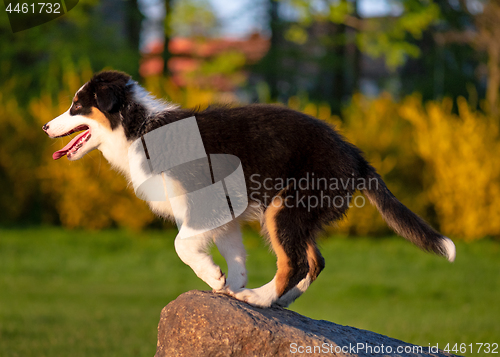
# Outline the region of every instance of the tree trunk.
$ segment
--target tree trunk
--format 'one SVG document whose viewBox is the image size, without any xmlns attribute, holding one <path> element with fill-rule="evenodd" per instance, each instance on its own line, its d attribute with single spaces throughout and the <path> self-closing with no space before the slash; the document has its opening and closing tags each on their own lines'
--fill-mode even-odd
<svg viewBox="0 0 500 357">
<path fill-rule="evenodd" d="M 359 91 L 361 72 L 362 67 L 361 64 L 362 57 L 361 52 L 358 45 L 354 42 L 355 48 L 353 58 L 353 81 L 351 91 L 351 95 L 355 92 Z M 358 0 L 353 0 L 354 11 L 354 15 L 357 19 L 361 19 L 359 15 L 358 8 Z M 355 29 L 356 33 L 354 37 L 355 42 L 357 34 L 361 30 Z"/>
<path fill-rule="evenodd" d="M 167 76 L 169 75 L 168 62 L 171 56 L 169 50 L 169 45 L 171 34 L 170 21 L 172 8 L 171 4 L 173 2 L 170 0 L 165 0 L 165 8 L 166 12 L 165 21 L 165 32 L 164 49 L 163 53 L 164 65 L 164 72 Z"/>
<path fill-rule="evenodd" d="M 498 95 L 500 88 L 500 48 L 498 44 L 493 44 L 491 43 L 488 48 L 488 78 L 487 91 L 486 96 L 489 107 L 490 112 L 493 116 L 497 116 L 498 112 Z"/>
<path fill-rule="evenodd" d="M 342 99 L 346 93 L 347 88 L 346 87 L 346 62 L 345 64 L 346 56 L 346 27 L 344 24 L 340 24 L 333 27 L 334 35 L 337 40 L 335 41 L 333 50 L 334 56 L 333 69 L 334 73 L 332 86 L 333 90 L 333 98 L 332 113 L 339 115 L 341 111 L 341 107 Z"/>
<path fill-rule="evenodd" d="M 279 94 L 278 89 L 279 58 L 280 31 L 279 17 L 278 10 L 279 4 L 277 0 L 269 0 L 269 15 L 271 34 L 271 41 L 270 50 L 268 54 L 269 63 L 268 82 L 270 92 L 270 96 L 272 100 L 276 100 Z"/>
</svg>

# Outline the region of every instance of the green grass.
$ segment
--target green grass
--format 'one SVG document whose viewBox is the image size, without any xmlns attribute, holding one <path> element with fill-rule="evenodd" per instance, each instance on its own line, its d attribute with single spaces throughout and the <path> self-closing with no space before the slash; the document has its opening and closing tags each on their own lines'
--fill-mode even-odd
<svg viewBox="0 0 500 357">
<path fill-rule="evenodd" d="M 177 257 L 173 248 L 174 231 L 135 233 L 120 231 L 90 232 L 46 228 L 0 230 L 0 356 L 51 356 L 153 356 L 156 348 L 156 329 L 161 309 L 180 294 L 191 289 L 209 289 Z M 420 251 L 400 238 L 370 239 L 325 239 L 321 243 L 327 266 L 316 282 L 290 309 L 311 317 L 366 329 L 425 346 L 438 344 L 442 348 L 448 343 L 500 343 L 500 276 L 500 243 L 486 240 L 471 244 L 457 243 L 458 256 L 453 265 L 443 259 Z M 256 287 L 272 279 L 276 262 L 256 233 L 246 230 L 245 241 L 248 249 L 249 287 Z M 225 268 L 219 255 L 215 254 L 215 260 Z"/>
</svg>

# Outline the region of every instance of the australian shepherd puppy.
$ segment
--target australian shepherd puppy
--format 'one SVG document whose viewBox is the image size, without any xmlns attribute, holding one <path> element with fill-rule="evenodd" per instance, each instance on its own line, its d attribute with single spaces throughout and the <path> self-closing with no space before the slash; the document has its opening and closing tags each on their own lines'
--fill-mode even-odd
<svg viewBox="0 0 500 357">
<path fill-rule="evenodd" d="M 395 198 L 372 166 L 367 162 L 358 148 L 349 143 L 329 125 L 308 115 L 278 105 L 251 105 L 239 107 L 211 107 L 205 110 L 183 109 L 176 105 L 153 98 L 128 75 L 120 72 L 106 71 L 97 74 L 77 91 L 68 111 L 44 125 L 43 129 L 52 139 L 79 132 L 65 147 L 53 154 L 54 160 L 66 156 L 70 160 L 77 160 L 97 148 L 114 168 L 131 180 L 131 169 L 129 163 L 129 150 L 132 144 L 158 128 L 194 116 L 206 152 L 210 154 L 228 154 L 236 156 L 241 161 L 249 204 L 244 213 L 221 227 L 210 230 L 191 239 L 175 238 L 175 248 L 181 260 L 192 268 L 213 290 L 227 294 L 256 306 L 265 307 L 273 305 L 287 306 L 303 293 L 318 276 L 325 264 L 315 242 L 317 235 L 326 224 L 340 220 L 353 204 L 352 195 L 360 190 L 378 210 L 390 227 L 397 233 L 424 250 L 444 256 L 451 262 L 455 257 L 455 247 L 452 241 L 437 232 Z M 246 254 L 240 230 L 240 221 L 259 218 L 264 232 L 277 257 L 277 271 L 270 283 L 255 289 L 246 289 L 247 277 L 245 264 Z M 152 210 L 162 217 L 189 225 L 188 210 L 174 210 L 186 214 L 176 218 L 170 200 L 148 202 Z M 210 243 L 215 243 L 228 265 L 226 276 L 207 253 Z"/>
</svg>

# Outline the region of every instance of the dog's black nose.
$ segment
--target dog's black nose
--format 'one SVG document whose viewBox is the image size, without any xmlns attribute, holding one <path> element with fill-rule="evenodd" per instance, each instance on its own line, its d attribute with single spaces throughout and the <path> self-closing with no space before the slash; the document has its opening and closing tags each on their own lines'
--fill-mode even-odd
<svg viewBox="0 0 500 357">
<path fill-rule="evenodd" d="M 48 124 L 44 124 L 42 128 L 45 132 L 46 131 L 49 129 L 49 125 Z"/>
</svg>

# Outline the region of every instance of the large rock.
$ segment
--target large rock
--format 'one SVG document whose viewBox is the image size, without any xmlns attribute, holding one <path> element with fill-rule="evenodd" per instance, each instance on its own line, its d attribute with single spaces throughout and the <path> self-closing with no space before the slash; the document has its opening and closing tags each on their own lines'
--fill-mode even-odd
<svg viewBox="0 0 500 357">
<path fill-rule="evenodd" d="M 158 342 L 155 357 L 188 356 L 289 356 L 293 355 L 326 356 L 453 356 L 441 351 L 429 351 L 429 347 L 420 347 L 372 332 L 321 320 L 314 320 L 283 308 L 270 308 L 266 309 L 256 308 L 227 296 L 204 291 L 191 291 L 181 295 L 175 300 L 169 303 L 162 311 L 158 329 Z"/>
</svg>

